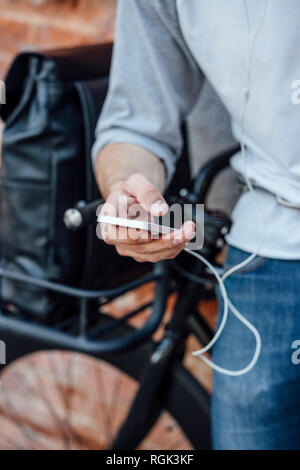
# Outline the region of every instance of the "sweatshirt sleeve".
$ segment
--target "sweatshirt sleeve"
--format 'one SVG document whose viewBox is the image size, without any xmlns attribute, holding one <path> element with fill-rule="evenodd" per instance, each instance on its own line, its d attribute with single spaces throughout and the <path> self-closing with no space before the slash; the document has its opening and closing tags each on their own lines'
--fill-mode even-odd
<svg viewBox="0 0 300 470">
<path fill-rule="evenodd" d="M 202 83 L 202 75 L 183 38 L 178 21 L 175 0 L 119 0 L 118 4 L 115 41 L 108 94 L 96 128 L 96 139 L 91 153 L 94 165 L 101 148 L 112 143 L 133 143 L 150 151 L 164 162 L 167 174 L 167 182 L 169 183 L 174 173 L 176 161 L 182 149 L 181 124 L 195 103 Z"/>
</svg>

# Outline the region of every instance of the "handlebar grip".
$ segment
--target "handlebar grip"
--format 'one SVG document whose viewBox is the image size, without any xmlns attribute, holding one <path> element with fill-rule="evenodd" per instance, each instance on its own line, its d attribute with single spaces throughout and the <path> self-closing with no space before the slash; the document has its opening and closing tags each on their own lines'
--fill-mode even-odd
<svg viewBox="0 0 300 470">
<path fill-rule="evenodd" d="M 67 228 L 75 231 L 83 228 L 91 224 L 96 223 L 96 216 L 97 210 L 100 205 L 104 203 L 104 199 L 100 199 L 87 204 L 79 203 L 76 207 L 66 210 L 64 217 L 64 223 Z"/>
</svg>

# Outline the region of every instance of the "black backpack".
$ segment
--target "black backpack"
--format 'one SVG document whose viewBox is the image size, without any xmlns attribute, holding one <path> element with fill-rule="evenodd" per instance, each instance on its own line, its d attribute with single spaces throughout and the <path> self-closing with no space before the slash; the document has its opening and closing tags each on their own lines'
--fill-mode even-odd
<svg viewBox="0 0 300 470">
<path fill-rule="evenodd" d="M 0 240 L 1 266 L 12 271 L 73 286 L 95 289 L 116 286 L 144 272 L 146 266 L 118 256 L 114 248 L 105 245 L 96 238 L 95 225 L 75 233 L 65 227 L 63 221 L 64 212 L 79 201 L 91 201 L 100 198 L 93 174 L 90 155 L 96 123 L 107 91 L 112 49 L 112 44 L 107 44 L 51 51 L 44 53 L 23 53 L 17 56 L 6 77 L 6 105 L 2 105 L 0 115 L 5 123 L 2 145 L 2 162 L 0 188 Z M 55 293 L 15 281 L 3 278 L 0 284 L 1 307 L 9 305 L 40 319 L 46 319 L 55 311 L 63 311 L 70 307 L 70 300 Z M 188 177 L 187 158 L 179 172 L 181 181 Z"/>
</svg>

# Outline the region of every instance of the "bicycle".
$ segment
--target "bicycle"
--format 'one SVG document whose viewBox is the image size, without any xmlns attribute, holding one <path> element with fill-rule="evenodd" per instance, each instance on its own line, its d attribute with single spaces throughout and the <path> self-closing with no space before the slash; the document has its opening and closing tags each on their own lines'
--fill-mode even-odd
<svg viewBox="0 0 300 470">
<path fill-rule="evenodd" d="M 0 394 L 0 411 L 5 412 L 3 431 L 0 435 L 0 445 L 10 448 L 99 448 L 99 439 L 89 436 L 89 441 L 79 432 L 71 402 L 74 397 L 74 376 L 84 378 L 82 370 L 94 367 L 97 380 L 98 397 L 106 402 L 98 407 L 96 422 L 100 425 L 92 431 L 103 435 L 100 447 L 116 450 L 141 448 L 141 443 L 158 421 L 163 410 L 167 411 L 179 425 L 188 441 L 187 445 L 196 449 L 210 449 L 210 395 L 183 364 L 186 341 L 191 334 L 204 346 L 211 338 L 212 330 L 196 308 L 197 302 L 204 296 L 207 284 L 214 286 L 214 280 L 203 264 L 192 259 L 187 267 L 176 262 L 158 262 L 151 272 L 139 278 L 115 288 L 96 291 L 71 287 L 19 274 L 0 268 L 0 278 L 7 278 L 45 288 L 77 299 L 79 303 L 79 314 L 75 312 L 64 320 L 51 325 L 43 324 L 29 318 L 15 318 L 8 309 L 0 311 L 0 324 L 1 338 L 7 345 L 7 366 L 17 359 L 24 362 L 16 363 L 12 375 L 4 365 L 1 377 L 6 377 L 6 384 L 16 390 L 17 398 L 15 402 L 6 392 L 3 385 Z M 193 183 L 193 191 L 183 194 L 186 201 L 204 203 L 212 183 L 217 174 L 228 166 L 230 157 L 236 152 L 236 148 L 218 155 L 201 168 Z M 125 293 L 155 282 L 155 294 L 153 303 L 148 301 L 118 319 L 104 312 L 108 304 Z M 204 248 L 207 259 L 214 263 L 224 244 L 224 236 L 230 225 L 228 218 L 222 214 L 212 214 L 207 229 L 210 241 Z M 77 228 L 93 223 L 99 200 L 77 208 Z M 171 317 L 165 326 L 163 337 L 157 342 L 152 337 L 161 324 L 168 298 L 172 292 L 176 292 L 177 298 Z M 52 352 L 42 357 L 43 375 L 37 366 L 34 352 L 51 350 L 79 352 L 81 356 Z M 138 330 L 129 323 L 137 316 L 152 306 L 152 310 L 143 326 Z M 36 412 L 32 423 L 21 405 L 28 398 L 36 404 Z M 121 387 L 125 380 L 128 391 L 127 403 L 118 403 Z M 87 405 L 93 400 L 84 384 L 80 390 L 84 396 L 81 402 Z M 18 424 L 20 440 L 12 442 L 8 431 Z M 53 420 L 52 432 L 45 433 L 43 418 L 47 415 Z M 111 404 L 107 403 L 105 388 L 112 373 L 116 381 L 108 385 Z M 100 313 L 89 310 L 89 305 L 97 300 Z M 76 357 L 80 358 L 82 369 L 76 369 Z M 66 368 L 60 371 L 62 355 L 65 359 Z M 128 404 L 133 395 L 133 400 L 127 413 Z M 58 443 L 53 432 L 59 433 Z M 174 449 L 180 445 L 173 441 Z M 54 407 L 53 396 L 58 406 Z M 30 411 L 31 401 L 26 408 Z M 61 388 L 55 386 L 55 379 Z"/>
</svg>

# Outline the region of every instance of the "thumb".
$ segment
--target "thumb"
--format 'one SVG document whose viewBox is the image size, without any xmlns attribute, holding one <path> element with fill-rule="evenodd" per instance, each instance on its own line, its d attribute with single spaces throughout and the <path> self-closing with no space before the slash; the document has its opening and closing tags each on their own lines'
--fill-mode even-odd
<svg viewBox="0 0 300 470">
<path fill-rule="evenodd" d="M 157 188 L 151 183 L 141 174 L 135 173 L 129 177 L 123 185 L 123 189 L 130 194 L 132 194 L 137 200 L 144 208 L 146 210 L 154 216 L 158 216 L 165 215 L 168 211 L 169 207 L 165 200 Z"/>
</svg>

